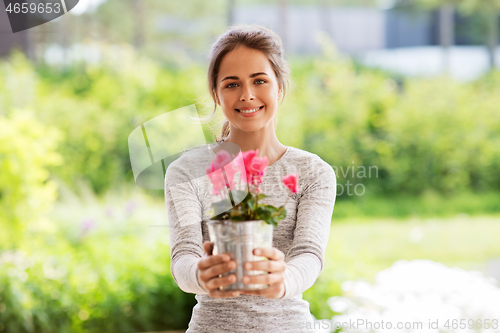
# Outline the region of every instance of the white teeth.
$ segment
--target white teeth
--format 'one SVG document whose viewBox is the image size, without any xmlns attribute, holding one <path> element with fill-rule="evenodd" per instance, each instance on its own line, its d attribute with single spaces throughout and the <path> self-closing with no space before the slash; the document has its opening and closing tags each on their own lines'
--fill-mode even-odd
<svg viewBox="0 0 500 333">
<path fill-rule="evenodd" d="M 257 111 L 261 108 L 260 107 L 255 109 L 249 110 L 244 111 L 242 110 L 238 110 L 242 113 L 252 113 Z"/>
</svg>

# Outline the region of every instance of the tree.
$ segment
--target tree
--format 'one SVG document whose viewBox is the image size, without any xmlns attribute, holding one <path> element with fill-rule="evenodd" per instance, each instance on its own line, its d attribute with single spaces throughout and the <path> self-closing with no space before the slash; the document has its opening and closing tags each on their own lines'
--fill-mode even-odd
<svg viewBox="0 0 500 333">
<path fill-rule="evenodd" d="M 449 1 L 445 1 L 441 6 L 440 11 L 440 43 L 443 49 L 444 55 L 444 67 L 445 73 L 449 73 L 450 59 L 450 49 L 454 43 L 454 8 L 453 4 Z"/>
<path fill-rule="evenodd" d="M 498 43 L 498 18 L 500 10 L 500 0 L 415 0 L 418 4 L 430 9 L 441 8 L 442 13 L 447 12 L 448 14 L 442 14 L 440 17 L 445 18 L 451 14 L 449 14 L 451 6 L 455 7 L 458 11 L 465 15 L 469 15 L 478 14 L 484 17 L 486 22 L 485 31 L 487 37 L 484 41 L 487 47 L 488 51 L 490 67 L 492 71 L 495 67 L 495 50 Z M 443 43 L 443 39 L 449 40 L 450 36 L 443 33 L 442 35 L 441 44 L 446 47 Z M 449 25 L 443 29 L 448 31 L 452 29 Z"/>
<path fill-rule="evenodd" d="M 499 27 L 498 22 L 498 18 L 500 10 L 500 0 L 464 0 L 461 7 L 463 12 L 467 14 L 477 13 L 485 18 L 486 25 L 486 38 L 485 43 L 488 50 L 490 69 L 492 70 L 496 67 L 495 51 L 498 44 L 498 33 Z"/>
</svg>

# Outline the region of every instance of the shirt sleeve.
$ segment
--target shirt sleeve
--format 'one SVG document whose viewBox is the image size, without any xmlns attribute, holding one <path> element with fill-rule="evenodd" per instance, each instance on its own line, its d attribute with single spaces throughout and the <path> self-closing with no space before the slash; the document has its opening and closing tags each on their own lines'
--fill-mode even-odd
<svg viewBox="0 0 500 333">
<path fill-rule="evenodd" d="M 171 273 L 180 289 L 187 293 L 208 294 L 207 290 L 202 287 L 198 278 L 198 270 L 197 265 L 204 252 L 202 247 L 203 239 L 201 226 L 202 216 L 202 205 L 197 194 L 194 184 L 194 180 L 190 179 L 188 174 L 178 165 L 174 161 L 167 170 L 165 180 L 165 198 L 168 217 L 171 257 Z"/>
<path fill-rule="evenodd" d="M 284 273 L 285 294 L 281 299 L 288 299 L 300 294 L 312 286 L 324 267 L 324 254 L 328 241 L 331 221 L 336 195 L 336 176 L 332 167 L 320 159 L 321 163 L 315 168 L 308 170 L 309 175 L 304 184 L 298 200 L 296 226 L 292 245 L 286 256 L 287 267 Z"/>
</svg>

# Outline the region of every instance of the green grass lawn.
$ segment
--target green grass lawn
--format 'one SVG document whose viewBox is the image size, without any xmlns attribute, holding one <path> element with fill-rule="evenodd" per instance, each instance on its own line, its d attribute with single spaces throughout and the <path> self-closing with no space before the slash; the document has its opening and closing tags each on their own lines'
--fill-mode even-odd
<svg viewBox="0 0 500 333">
<path fill-rule="evenodd" d="M 329 319 L 333 315 L 326 302 L 329 297 L 341 294 L 340 283 L 350 280 L 364 279 L 370 282 L 374 280 L 376 273 L 389 267 L 398 260 L 430 259 L 450 267 L 456 266 L 468 270 L 487 271 L 488 261 L 500 258 L 500 216 L 476 216 L 458 215 L 453 218 L 414 218 L 405 220 L 354 218 L 337 221 L 333 220 L 326 254 L 324 270 L 313 287 L 304 293 L 304 297 L 311 305 L 311 311 L 317 319 Z"/>
<path fill-rule="evenodd" d="M 333 218 L 334 220 L 358 217 L 383 218 L 392 217 L 401 219 L 415 217 L 453 217 L 458 214 L 479 215 L 496 215 L 500 214 L 500 192 L 479 192 L 465 191 L 451 195 L 445 195 L 429 190 L 418 196 L 406 194 L 399 194 L 396 196 L 379 196 L 372 194 L 368 193 L 362 196 L 354 196 L 346 198 L 337 198 Z"/>
</svg>

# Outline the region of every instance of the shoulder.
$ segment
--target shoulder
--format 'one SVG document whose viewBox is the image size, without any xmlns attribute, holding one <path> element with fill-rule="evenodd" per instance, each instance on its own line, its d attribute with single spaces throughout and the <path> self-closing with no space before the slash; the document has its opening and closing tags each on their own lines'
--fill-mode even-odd
<svg viewBox="0 0 500 333">
<path fill-rule="evenodd" d="M 206 167 L 211 163 L 211 153 L 207 146 L 201 146 L 182 153 L 181 153 L 179 157 L 169 164 L 167 168 L 165 177 L 167 182 L 174 183 L 181 181 L 182 183 L 188 179 L 192 180 L 204 176 L 206 171 Z"/>
<path fill-rule="evenodd" d="M 299 175 L 299 181 L 300 195 L 297 197 L 305 198 L 306 195 L 312 195 L 315 200 L 321 197 L 329 198 L 335 196 L 336 186 L 336 175 L 332 167 L 316 154 L 294 147 L 290 147 L 291 149 L 285 161 L 284 162 L 290 165 L 294 165 Z"/>
<path fill-rule="evenodd" d="M 316 154 L 295 147 L 289 146 L 290 151 L 285 162 L 294 164 L 298 169 L 300 174 L 307 175 L 311 177 L 315 175 L 322 174 L 321 175 L 335 178 L 335 173 L 331 165 L 326 162 L 320 157 Z"/>
</svg>

